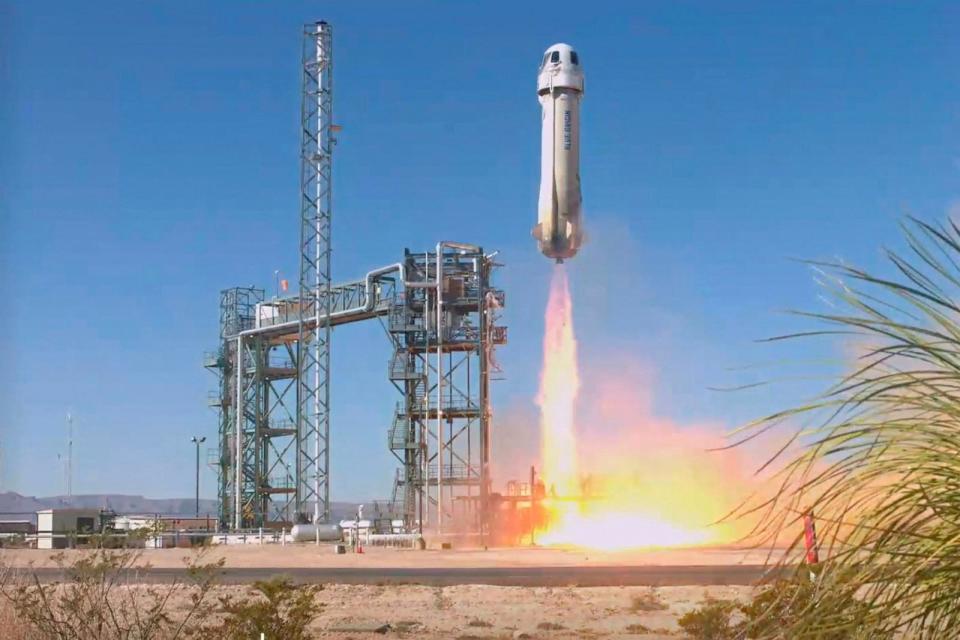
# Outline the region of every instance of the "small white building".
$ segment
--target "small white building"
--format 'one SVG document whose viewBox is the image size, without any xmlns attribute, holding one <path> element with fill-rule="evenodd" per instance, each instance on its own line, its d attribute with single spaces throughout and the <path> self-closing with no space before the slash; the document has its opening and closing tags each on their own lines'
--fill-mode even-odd
<svg viewBox="0 0 960 640">
<path fill-rule="evenodd" d="M 37 512 L 37 549 L 56 549 L 67 548 L 73 542 L 84 541 L 85 537 L 94 534 L 101 533 L 101 520 L 100 509 L 76 509 L 64 508 L 42 510 Z"/>
</svg>

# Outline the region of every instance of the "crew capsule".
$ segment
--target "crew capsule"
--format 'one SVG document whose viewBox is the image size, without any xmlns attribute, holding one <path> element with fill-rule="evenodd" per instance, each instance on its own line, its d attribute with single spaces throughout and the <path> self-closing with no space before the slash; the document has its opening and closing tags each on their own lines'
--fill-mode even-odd
<svg viewBox="0 0 960 640">
<path fill-rule="evenodd" d="M 537 92 L 542 111 L 541 176 L 538 204 L 538 222 L 532 232 L 540 251 L 547 257 L 560 261 L 573 257 L 579 249 L 583 239 L 579 166 L 580 103 L 584 92 L 584 74 L 578 54 L 570 45 L 560 43 L 549 47 L 543 57 L 537 78 Z"/>
</svg>

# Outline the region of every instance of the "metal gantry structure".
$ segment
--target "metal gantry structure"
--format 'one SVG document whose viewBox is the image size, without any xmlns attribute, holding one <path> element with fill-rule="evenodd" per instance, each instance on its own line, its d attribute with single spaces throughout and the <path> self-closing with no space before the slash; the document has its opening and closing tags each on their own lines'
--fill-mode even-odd
<svg viewBox="0 0 960 640">
<path fill-rule="evenodd" d="M 506 341 L 506 329 L 498 323 L 505 295 L 490 282 L 497 263 L 477 245 L 440 241 L 432 252 L 405 252 L 403 260 L 369 272 L 364 278 L 336 285 L 331 284 L 332 155 L 334 145 L 332 111 L 332 33 L 329 23 L 319 22 L 304 29 L 301 153 L 300 266 L 298 295 L 266 300 L 263 289 L 236 287 L 220 292 L 220 348 L 205 358 L 205 365 L 219 375 L 219 388 L 209 403 L 219 410 L 218 482 L 221 527 L 237 530 L 330 521 L 330 339 L 333 326 L 379 318 L 394 350 L 388 364 L 388 378 L 402 395 L 388 429 L 387 446 L 400 462 L 386 519 L 402 519 L 406 530 L 456 534 L 484 534 L 490 483 L 490 375 L 497 369 L 492 350 Z"/>
<path fill-rule="evenodd" d="M 405 254 L 406 291 L 391 308 L 387 327 L 395 350 L 389 366 L 389 378 L 404 397 L 398 402 L 388 436 L 388 446 L 402 465 L 395 484 L 394 500 L 408 530 L 429 528 L 433 532 L 456 534 L 484 533 L 490 481 L 490 438 L 491 416 L 489 398 L 490 373 L 498 368 L 492 354 L 495 346 L 506 343 L 506 328 L 497 324 L 505 299 L 502 291 L 491 286 L 491 271 L 498 265 L 477 246 L 441 242 L 433 253 Z"/>
</svg>

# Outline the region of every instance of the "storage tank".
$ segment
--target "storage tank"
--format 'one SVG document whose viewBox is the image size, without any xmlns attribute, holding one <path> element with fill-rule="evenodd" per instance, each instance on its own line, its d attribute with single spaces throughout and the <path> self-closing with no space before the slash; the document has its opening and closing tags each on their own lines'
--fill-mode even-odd
<svg viewBox="0 0 960 640">
<path fill-rule="evenodd" d="M 309 542 L 318 540 L 326 542 L 333 542 L 342 540 L 342 528 L 337 524 L 295 524 L 290 531 L 290 536 L 294 542 Z"/>
</svg>

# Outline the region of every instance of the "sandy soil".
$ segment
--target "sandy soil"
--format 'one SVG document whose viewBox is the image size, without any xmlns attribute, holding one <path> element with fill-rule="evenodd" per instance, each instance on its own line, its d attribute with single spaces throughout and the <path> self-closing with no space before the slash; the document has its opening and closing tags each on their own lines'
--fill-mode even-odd
<svg viewBox="0 0 960 640">
<path fill-rule="evenodd" d="M 634 638 L 650 640 L 684 637 L 677 623 L 678 618 L 700 604 L 707 597 L 744 601 L 750 597 L 750 587 L 666 587 L 536 588 L 477 586 L 438 587 L 408 586 L 327 585 L 315 597 L 322 611 L 309 627 L 310 637 L 328 639 L 409 638 L 471 640 L 510 640 L 524 638 L 539 640 L 578 638 Z M 18 640 L 30 637 L 25 626 L 13 613 L 10 607 L 0 603 L 0 620 L 6 625 L 3 637 Z M 188 592 L 180 591 L 169 600 L 166 610 L 179 620 L 190 609 Z M 222 596 L 242 596 L 250 592 L 247 587 L 224 586 L 213 589 L 208 601 L 215 601 Z M 137 589 L 142 595 L 133 597 L 142 602 L 144 586 L 128 585 L 116 589 Z M 112 597 L 124 602 L 128 598 L 115 590 Z M 638 608 L 633 602 L 639 597 L 646 605 Z"/>
<path fill-rule="evenodd" d="M 297 544 L 293 545 L 254 545 L 214 546 L 208 550 L 209 560 L 224 558 L 228 567 L 244 568 L 329 567 L 411 568 L 416 567 L 492 567 L 560 566 L 717 565 L 765 564 L 766 551 L 729 548 L 709 548 L 614 552 L 571 550 L 548 548 L 502 548 L 486 550 L 455 549 L 422 551 L 401 549 L 367 548 L 364 554 L 335 555 L 332 545 Z M 68 563 L 87 551 L 73 550 L 58 552 L 30 549 L 0 549 L 0 562 L 9 566 L 55 566 L 51 558 L 57 553 L 63 553 Z M 180 549 L 142 550 L 142 561 L 158 568 L 179 568 L 191 555 L 191 551 Z"/>
<path fill-rule="evenodd" d="M 648 640 L 680 637 L 677 619 L 708 597 L 747 601 L 753 588 L 728 586 L 651 587 L 506 587 L 479 585 L 436 587 L 412 585 L 355 585 L 329 584 L 316 596 L 324 609 L 310 630 L 319 638 L 357 639 L 382 637 L 475 640 L 526 638 L 642 638 Z M 224 557 L 228 566 L 240 568 L 329 567 L 482 567 L 620 565 L 707 565 L 762 564 L 765 554 L 735 549 L 708 549 L 607 553 L 553 549 L 427 550 L 370 549 L 366 554 L 336 555 L 328 545 L 289 545 L 284 547 L 265 545 L 209 548 L 210 559 Z M 53 566 L 54 551 L 0 549 L 0 562 L 8 566 Z M 142 560 L 158 567 L 182 567 L 189 550 L 144 550 Z M 662 607 L 633 606 L 638 596 L 661 603 Z M 221 586 L 217 592 L 238 594 L 248 589 L 242 586 Z M 67 562 L 88 551 L 67 551 Z"/>
<path fill-rule="evenodd" d="M 375 633 L 359 631 L 387 624 L 392 626 L 386 634 L 422 638 L 492 639 L 497 638 L 643 638 L 649 640 L 674 637 L 679 633 L 677 618 L 700 604 L 707 597 L 747 601 L 752 590 L 748 587 L 665 587 L 654 590 L 644 587 L 550 588 L 497 587 L 476 585 L 436 588 L 413 586 L 370 586 L 330 585 L 319 596 L 325 604 L 324 612 L 312 627 L 321 638 L 357 638 L 376 637 Z M 633 611 L 633 597 L 651 593 L 667 608 L 653 611 Z"/>
</svg>

